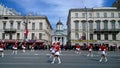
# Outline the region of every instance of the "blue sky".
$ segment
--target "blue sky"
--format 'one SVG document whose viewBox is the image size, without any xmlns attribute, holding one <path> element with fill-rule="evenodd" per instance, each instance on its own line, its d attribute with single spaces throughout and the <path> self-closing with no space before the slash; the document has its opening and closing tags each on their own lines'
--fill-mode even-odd
<svg viewBox="0 0 120 68">
<path fill-rule="evenodd" d="M 56 24 L 59 20 L 60 19 L 64 25 L 66 29 L 67 14 L 68 16 L 69 9 L 74 8 L 84 8 L 86 6 L 87 8 L 100 7 L 104 7 L 102 6 L 107 7 L 112 6 L 112 3 L 116 1 L 114 0 L 0 0 L 0 4 L 1 3 L 9 8 L 13 8 L 14 9 L 18 12 L 19 12 L 23 15 L 28 15 L 26 14 L 31 13 L 39 15 L 43 15 L 47 16 L 54 30 L 56 28 Z"/>
</svg>

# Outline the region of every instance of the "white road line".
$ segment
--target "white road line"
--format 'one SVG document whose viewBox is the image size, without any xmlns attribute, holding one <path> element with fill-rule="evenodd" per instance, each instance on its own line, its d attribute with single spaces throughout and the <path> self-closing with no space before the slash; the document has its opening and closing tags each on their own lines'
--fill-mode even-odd
<svg viewBox="0 0 120 68">
<path fill-rule="evenodd" d="M 1 66 L 1 64 L 12 65 L 29 65 L 40 64 L 38 65 L 43 64 L 41 65 L 46 64 L 48 63 L 27 63 L 29 62 L 25 63 L 21 62 L 23 63 L 0 63 Z"/>
</svg>

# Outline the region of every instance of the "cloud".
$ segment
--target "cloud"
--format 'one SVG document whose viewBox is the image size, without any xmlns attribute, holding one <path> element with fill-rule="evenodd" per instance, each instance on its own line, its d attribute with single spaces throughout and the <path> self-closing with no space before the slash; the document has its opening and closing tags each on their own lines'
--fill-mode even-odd
<svg viewBox="0 0 120 68">
<path fill-rule="evenodd" d="M 26 14 L 30 12 L 32 12 L 39 15 L 44 15 L 48 16 L 49 20 L 50 20 L 51 24 L 54 24 L 53 28 L 54 28 L 59 19 L 59 17 L 62 21 L 64 25 L 66 25 L 66 21 L 69 9 L 74 8 L 84 8 L 85 6 L 89 8 L 96 7 L 98 7 L 103 6 L 104 0 L 19 0 L 21 1 L 15 0 L 10 0 L 16 3 L 22 7 L 23 9 L 24 7 L 24 13 L 26 13 Z"/>
</svg>

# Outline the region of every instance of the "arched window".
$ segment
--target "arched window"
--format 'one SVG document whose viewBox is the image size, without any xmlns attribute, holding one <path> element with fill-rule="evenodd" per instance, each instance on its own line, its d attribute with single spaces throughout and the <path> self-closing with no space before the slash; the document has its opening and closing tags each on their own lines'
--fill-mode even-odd
<svg viewBox="0 0 120 68">
<path fill-rule="evenodd" d="M 100 26 L 101 28 L 100 23 L 102 21 L 98 20 L 96 22 L 97 25 L 96 26 L 97 31 L 98 30 L 100 30 Z"/>
<path fill-rule="evenodd" d="M 114 31 L 115 27 L 115 20 L 111 20 L 111 29 L 113 29 Z"/>
<path fill-rule="evenodd" d="M 108 28 L 108 20 L 104 20 L 103 23 L 104 21 L 104 29 L 107 30 Z"/>
<path fill-rule="evenodd" d="M 79 29 L 79 21 L 77 20 L 73 21 L 75 22 L 75 31 L 78 31 Z"/>
</svg>

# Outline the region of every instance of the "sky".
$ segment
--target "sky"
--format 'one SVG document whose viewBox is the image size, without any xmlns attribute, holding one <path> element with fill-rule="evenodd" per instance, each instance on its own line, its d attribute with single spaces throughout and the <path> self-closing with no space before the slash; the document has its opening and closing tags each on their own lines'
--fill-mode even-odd
<svg viewBox="0 0 120 68">
<path fill-rule="evenodd" d="M 65 29 L 66 27 L 67 18 L 69 10 L 69 9 L 74 8 L 82 8 L 87 7 L 87 8 L 102 7 L 108 7 L 112 6 L 113 2 L 115 2 L 115 0 L 0 0 L 0 3 L 8 7 L 8 8 L 12 8 L 16 10 L 18 12 L 19 12 L 23 15 L 28 15 L 29 13 L 33 13 L 35 15 L 43 15 L 47 16 L 49 21 L 50 21 L 50 23 L 54 30 L 56 27 L 56 25 L 59 20 L 61 20 L 62 24 L 63 23 Z"/>
</svg>

